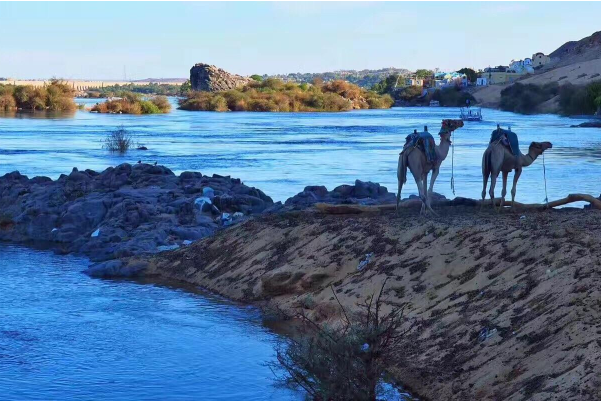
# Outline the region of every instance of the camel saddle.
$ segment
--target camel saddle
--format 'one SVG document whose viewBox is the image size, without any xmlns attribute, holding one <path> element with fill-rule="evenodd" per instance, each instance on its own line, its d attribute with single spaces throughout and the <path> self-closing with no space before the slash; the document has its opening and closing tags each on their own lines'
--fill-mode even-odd
<svg viewBox="0 0 601 401">
<path fill-rule="evenodd" d="M 519 156 L 519 143 L 518 139 L 517 134 L 510 130 L 506 130 L 499 127 L 497 129 L 493 130 L 491 136 L 490 143 L 496 142 L 500 143 L 504 146 L 509 149 L 511 153 L 515 156 Z"/>
<path fill-rule="evenodd" d="M 419 149 L 425 154 L 426 158 L 429 163 L 433 163 L 437 161 L 437 155 L 435 149 L 435 142 L 434 138 L 430 133 L 426 131 L 420 132 L 415 131 L 406 137 L 406 142 L 403 149 L 402 153 L 407 150 L 415 147 Z"/>
</svg>

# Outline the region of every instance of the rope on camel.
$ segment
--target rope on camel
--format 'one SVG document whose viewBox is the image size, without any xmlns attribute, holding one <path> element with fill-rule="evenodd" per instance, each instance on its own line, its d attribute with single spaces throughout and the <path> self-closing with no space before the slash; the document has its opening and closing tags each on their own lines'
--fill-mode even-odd
<svg viewBox="0 0 601 401">
<path fill-rule="evenodd" d="M 542 153 L 543 161 L 543 173 L 544 179 L 545 197 L 545 201 L 547 208 L 549 207 L 549 203 L 547 189 L 546 170 L 545 162 L 545 158 L 544 153 Z"/>
<path fill-rule="evenodd" d="M 454 131 L 455 130 L 451 131 L 451 138 L 452 158 L 452 169 L 451 184 L 451 188 L 454 196 L 455 196 L 455 192 L 454 173 Z"/>
</svg>

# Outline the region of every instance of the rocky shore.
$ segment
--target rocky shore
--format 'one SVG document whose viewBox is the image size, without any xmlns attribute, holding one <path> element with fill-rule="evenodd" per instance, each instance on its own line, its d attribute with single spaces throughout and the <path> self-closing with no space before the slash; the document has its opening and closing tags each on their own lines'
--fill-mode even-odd
<svg viewBox="0 0 601 401">
<path fill-rule="evenodd" d="M 358 302 L 375 293 L 386 279 L 386 309 L 406 305 L 406 315 L 417 327 L 408 338 L 405 362 L 391 370 L 408 389 L 422 399 L 540 400 L 557 399 L 597 400 L 601 395 L 600 371 L 601 353 L 601 246 L 597 234 L 601 228 L 601 211 L 589 209 L 568 209 L 499 214 L 487 209 L 479 213 L 475 202 L 439 202 L 437 219 L 420 219 L 415 208 L 403 207 L 397 215 L 386 206 L 364 214 L 332 214 L 315 204 L 387 205 L 394 202 L 394 195 L 378 184 L 359 181 L 329 190 L 322 186 L 309 186 L 283 204 L 233 178 L 188 171 L 177 176 L 165 166 L 123 164 L 100 172 L 75 170 L 55 180 L 45 177 L 28 178 L 15 171 L 0 177 L 0 241 L 47 243 L 59 251 L 86 254 L 94 262 L 86 273 L 100 277 L 131 276 L 173 280 L 202 287 L 235 300 L 290 312 L 302 310 L 318 322 L 334 323 L 342 317 L 332 290 L 348 311 L 356 310 Z"/>
<path fill-rule="evenodd" d="M 46 177 L 29 178 L 15 171 L 0 177 L 0 240 L 18 242 L 37 242 L 46 243 L 63 252 L 72 252 L 86 255 L 93 261 L 105 261 L 145 253 L 153 253 L 182 246 L 211 234 L 221 227 L 246 219 L 250 215 L 262 212 L 274 205 L 272 199 L 259 190 L 245 185 L 240 180 L 216 175 L 205 176 L 197 172 L 185 172 L 177 176 L 166 167 L 146 164 L 122 164 L 102 172 L 73 170 L 69 175 L 61 175 L 56 181 Z"/>
</svg>

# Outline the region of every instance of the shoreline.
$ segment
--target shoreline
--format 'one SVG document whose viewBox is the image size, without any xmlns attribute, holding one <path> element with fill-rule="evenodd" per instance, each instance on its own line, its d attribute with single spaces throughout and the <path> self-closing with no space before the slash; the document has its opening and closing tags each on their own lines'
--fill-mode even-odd
<svg viewBox="0 0 601 401">
<path fill-rule="evenodd" d="M 0 177 L 0 205 L 4 211 L 0 223 L 0 240 L 85 255 L 98 262 L 85 272 L 96 277 L 116 277 L 193 287 L 266 310 L 303 311 L 318 322 L 336 324 L 341 314 L 332 294 L 333 289 L 346 309 L 356 311 L 356 303 L 375 293 L 387 278 L 386 308 L 408 304 L 407 315 L 418 327 L 409 337 L 405 363 L 391 368 L 396 381 L 422 399 L 544 399 L 552 394 L 570 398 L 576 394 L 571 382 L 591 396 L 597 390 L 593 368 L 601 359 L 601 343 L 595 342 L 594 324 L 601 324 L 601 309 L 593 301 L 599 297 L 601 246 L 593 234 L 601 229 L 601 210 L 571 208 L 497 213 L 486 207 L 481 213 L 476 200 L 435 198 L 434 206 L 442 217 L 421 219 L 415 200 L 404 201 L 398 216 L 391 206 L 394 195 L 378 184 L 358 181 L 329 190 L 321 186 L 310 186 L 284 203 L 273 204 L 265 194 L 233 178 L 189 172 L 176 176 L 166 167 L 141 164 L 112 167 L 101 173 L 74 170 L 54 181 L 44 177 L 27 178 L 15 172 Z M 202 227 L 202 234 L 193 241 L 182 237 Z M 222 218 L 245 210 L 235 221 Z"/>
</svg>

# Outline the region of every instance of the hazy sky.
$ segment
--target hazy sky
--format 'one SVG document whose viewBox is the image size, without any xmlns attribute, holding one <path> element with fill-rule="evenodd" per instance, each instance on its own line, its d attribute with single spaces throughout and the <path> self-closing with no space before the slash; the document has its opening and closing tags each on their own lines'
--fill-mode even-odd
<svg viewBox="0 0 601 401">
<path fill-rule="evenodd" d="M 512 59 L 529 57 L 536 51 L 550 52 L 568 40 L 577 40 L 601 29 L 601 3 L 510 3 L 447 2 L 407 3 L 159 3 L 72 2 L 56 3 L 1 3 L 0 10 L 0 77 L 47 78 L 52 76 L 70 78 L 122 79 L 125 65 L 129 80 L 150 77 L 187 77 L 191 66 L 197 62 L 214 64 L 229 71 L 245 75 L 256 73 L 320 72 L 341 69 L 372 69 L 386 67 L 458 69 L 465 66 L 482 67 L 507 63 Z"/>
</svg>

